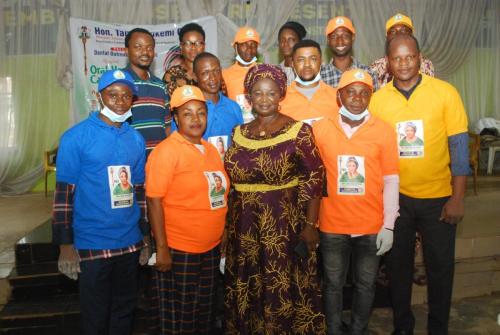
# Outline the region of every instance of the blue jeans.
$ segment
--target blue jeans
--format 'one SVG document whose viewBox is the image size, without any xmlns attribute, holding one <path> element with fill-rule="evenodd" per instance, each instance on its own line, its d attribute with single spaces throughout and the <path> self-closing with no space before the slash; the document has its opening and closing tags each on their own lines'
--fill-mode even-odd
<svg viewBox="0 0 500 335">
<path fill-rule="evenodd" d="M 131 334 L 136 303 L 138 286 L 139 250 L 132 253 L 106 258 L 84 261 L 80 263 L 81 272 L 79 276 L 79 289 L 81 312 L 81 335 L 118 335 Z"/>
<path fill-rule="evenodd" d="M 353 263 L 353 275 L 354 287 L 351 314 L 351 334 L 364 334 L 367 330 L 371 310 L 375 294 L 375 283 L 377 276 L 380 258 L 376 253 L 376 234 L 353 237 L 349 235 L 325 233 L 320 233 L 320 243 L 323 260 L 323 271 L 324 275 L 323 292 L 328 334 L 341 334 L 343 302 L 343 290 L 351 258 Z"/>
</svg>

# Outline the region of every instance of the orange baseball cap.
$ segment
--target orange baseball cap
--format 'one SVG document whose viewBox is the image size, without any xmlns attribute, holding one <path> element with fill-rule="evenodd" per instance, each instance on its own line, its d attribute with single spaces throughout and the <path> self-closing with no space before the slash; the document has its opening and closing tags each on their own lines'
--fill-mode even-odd
<svg viewBox="0 0 500 335">
<path fill-rule="evenodd" d="M 241 27 L 236 34 L 233 41 L 232 45 L 234 46 L 235 43 L 243 43 L 249 41 L 254 41 L 260 44 L 260 36 L 259 34 L 254 28 L 250 27 Z"/>
<path fill-rule="evenodd" d="M 190 85 L 185 85 L 175 89 L 171 97 L 170 104 L 170 108 L 175 108 L 179 107 L 188 102 L 192 100 L 196 100 L 206 102 L 206 100 L 202 92 L 198 87 Z"/>
<path fill-rule="evenodd" d="M 357 68 L 359 69 L 352 69 L 344 72 L 341 77 L 339 84 L 337 88 L 339 90 L 353 83 L 359 82 L 365 84 L 371 88 L 373 91 L 373 81 L 371 76 L 367 71 Z"/>
<path fill-rule="evenodd" d="M 325 30 L 325 32 L 326 36 L 327 36 L 340 27 L 344 27 L 353 33 L 354 35 L 356 32 L 351 20 L 347 17 L 343 16 L 338 16 L 331 19 L 330 19 Z"/>
<path fill-rule="evenodd" d="M 408 27 L 413 31 L 414 29 L 411 18 L 407 16 L 400 13 L 397 13 L 397 14 L 391 17 L 386 23 L 386 35 L 390 28 L 398 24 L 402 24 Z"/>
</svg>

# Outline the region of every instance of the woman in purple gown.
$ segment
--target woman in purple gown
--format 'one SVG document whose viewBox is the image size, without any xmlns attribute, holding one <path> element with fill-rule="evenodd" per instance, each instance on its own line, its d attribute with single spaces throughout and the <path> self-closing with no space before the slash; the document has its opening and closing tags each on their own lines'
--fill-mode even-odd
<svg viewBox="0 0 500 335">
<path fill-rule="evenodd" d="M 316 147 L 310 126 L 279 113 L 279 103 L 286 94 L 286 76 L 279 67 L 262 63 L 253 67 L 247 74 L 244 85 L 256 117 L 252 122 L 235 128 L 231 146 L 225 154 L 225 168 L 234 186 L 230 196 L 227 230 L 225 284 L 225 330 L 227 334 L 323 334 L 325 330 L 324 316 L 322 312 L 321 292 L 317 270 L 316 250 L 319 242 L 319 238 L 316 224 L 323 181 L 323 165 Z"/>
</svg>

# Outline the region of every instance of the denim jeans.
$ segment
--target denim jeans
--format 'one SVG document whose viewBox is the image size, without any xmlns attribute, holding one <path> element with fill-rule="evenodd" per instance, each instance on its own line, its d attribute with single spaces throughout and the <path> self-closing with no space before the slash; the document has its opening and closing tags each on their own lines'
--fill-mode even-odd
<svg viewBox="0 0 500 335">
<path fill-rule="evenodd" d="M 80 263 L 81 272 L 79 276 L 79 289 L 81 313 L 81 335 L 114 335 L 131 334 L 137 297 L 138 284 L 139 250 L 132 253 L 106 258 L 84 261 Z"/>
<path fill-rule="evenodd" d="M 394 229 L 394 243 L 392 249 L 387 255 L 386 259 L 394 318 L 395 333 L 413 334 L 415 319 L 411 309 L 411 303 L 414 263 L 415 233 L 419 231 L 422 238 L 422 247 L 428 285 L 428 334 L 432 335 L 439 334 L 447 334 L 453 283 L 456 225 L 445 223 L 439 220 L 443 206 L 447 202 L 448 197 L 429 199 L 421 199 L 413 198 L 400 194 L 400 216 L 396 221 Z"/>
<path fill-rule="evenodd" d="M 353 263 L 353 280 L 354 287 L 351 314 L 351 334 L 362 334 L 367 333 L 367 328 L 375 293 L 375 284 L 377 276 L 380 258 L 376 253 L 376 234 L 353 237 L 349 235 L 325 233 L 320 233 L 320 244 L 323 261 L 323 271 L 324 275 L 323 292 L 328 334 L 342 334 L 343 286 L 344 288 L 351 258 Z"/>
</svg>

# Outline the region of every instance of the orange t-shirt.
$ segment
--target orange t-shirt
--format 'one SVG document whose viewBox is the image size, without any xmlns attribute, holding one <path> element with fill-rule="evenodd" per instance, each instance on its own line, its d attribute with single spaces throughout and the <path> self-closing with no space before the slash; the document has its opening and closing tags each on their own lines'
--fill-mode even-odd
<svg viewBox="0 0 500 335">
<path fill-rule="evenodd" d="M 314 94 L 310 100 L 300 92 L 297 89 L 296 81 L 294 82 L 288 87 L 285 99 L 280 103 L 281 107 L 280 112 L 298 121 L 302 121 L 310 124 L 323 118 L 333 117 L 338 114 L 339 107 L 337 103 L 336 96 L 337 89 L 333 88 L 320 80 L 318 89 Z"/>
<path fill-rule="evenodd" d="M 193 253 L 200 253 L 208 251 L 220 243 L 225 223 L 225 218 L 227 210 L 227 196 L 230 184 L 218 151 L 214 146 L 203 140 L 204 153 L 184 138 L 178 132 L 174 132 L 154 149 L 148 159 L 146 166 L 146 196 L 153 198 L 162 198 L 166 234 L 168 246 L 181 251 Z"/>
<path fill-rule="evenodd" d="M 313 128 L 316 144 L 319 150 L 326 169 L 327 190 L 328 196 L 322 198 L 319 216 L 320 230 L 327 233 L 346 234 L 374 234 L 378 233 L 383 224 L 383 176 L 398 174 L 398 152 L 394 132 L 391 126 L 383 121 L 371 115 L 369 119 L 354 133 L 350 139 L 346 135 L 340 124 L 337 116 L 332 118 L 324 119 L 314 123 Z"/>
<path fill-rule="evenodd" d="M 239 65 L 236 61 L 236 63 L 222 71 L 222 75 L 224 80 L 226 84 L 228 96 L 231 99 L 237 102 L 240 107 L 242 111 L 243 118 L 245 123 L 250 122 L 253 118 L 251 111 L 251 107 L 249 103 L 246 98 L 244 90 L 244 80 L 249 69 L 256 65 L 258 63 L 254 63 L 247 67 Z"/>
</svg>

